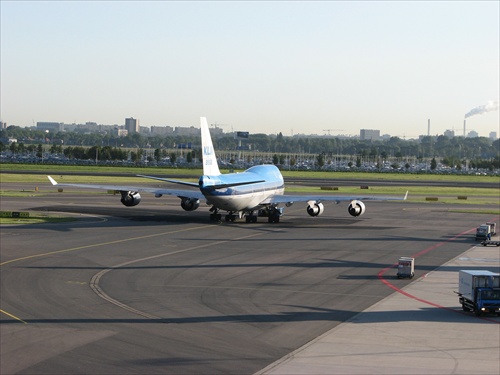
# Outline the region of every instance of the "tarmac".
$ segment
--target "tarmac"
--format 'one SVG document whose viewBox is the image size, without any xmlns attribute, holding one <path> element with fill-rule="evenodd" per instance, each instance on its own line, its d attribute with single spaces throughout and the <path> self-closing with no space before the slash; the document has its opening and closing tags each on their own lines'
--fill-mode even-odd
<svg viewBox="0 0 500 375">
<path fill-rule="evenodd" d="M 492 314 L 477 317 L 470 313 L 463 312 L 456 293 L 458 289 L 458 269 L 486 269 L 496 272 L 500 272 L 500 246 L 482 246 L 478 244 L 436 270 L 425 275 L 402 289 L 394 288 L 387 277 L 396 272 L 396 267 L 387 271 L 385 277 L 380 279 L 396 292 L 352 318 L 263 369 L 256 374 L 288 375 L 299 374 L 457 374 L 500 374 L 500 318 Z M 491 240 L 499 240 L 498 235 Z"/>
</svg>

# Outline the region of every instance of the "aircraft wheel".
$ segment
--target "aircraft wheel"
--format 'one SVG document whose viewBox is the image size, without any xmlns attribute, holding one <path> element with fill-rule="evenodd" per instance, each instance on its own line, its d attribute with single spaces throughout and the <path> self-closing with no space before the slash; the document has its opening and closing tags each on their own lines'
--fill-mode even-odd
<svg viewBox="0 0 500 375">
<path fill-rule="evenodd" d="M 221 214 L 210 214 L 210 221 L 217 222 L 221 222 L 221 216 L 222 218 Z"/>
<path fill-rule="evenodd" d="M 271 223 L 279 223 L 280 219 L 279 215 L 270 215 L 268 219 L 268 222 Z"/>
<path fill-rule="evenodd" d="M 256 223 L 257 221 L 257 216 L 253 215 L 249 215 L 248 217 L 247 215 L 245 219 L 247 223 Z"/>
</svg>

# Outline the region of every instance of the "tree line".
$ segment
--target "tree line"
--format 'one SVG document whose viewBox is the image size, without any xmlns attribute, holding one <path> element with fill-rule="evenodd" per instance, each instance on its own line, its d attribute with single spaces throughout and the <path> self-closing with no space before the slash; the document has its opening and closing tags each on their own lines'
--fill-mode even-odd
<svg viewBox="0 0 500 375">
<path fill-rule="evenodd" d="M 286 137 L 280 133 L 276 135 L 251 134 L 248 140 L 243 140 L 241 149 L 247 151 L 269 153 L 278 157 L 278 165 L 284 154 L 311 154 L 320 155 L 325 161 L 340 156 L 350 155 L 366 161 L 376 162 L 391 159 L 401 160 L 411 157 L 419 160 L 437 158 L 444 164 L 450 166 L 460 166 L 467 160 L 474 165 L 486 165 L 490 168 L 500 168 L 500 139 L 493 140 L 485 137 L 472 138 L 439 136 L 424 136 L 419 140 L 405 140 L 397 137 L 381 140 L 362 140 L 355 138 L 339 138 L 322 136 L 314 137 Z M 148 157 L 153 160 L 159 160 L 167 158 L 176 159 L 178 152 L 166 151 L 180 149 L 181 145 L 192 144 L 192 151 L 183 154 L 192 159 L 196 158 L 196 150 L 201 148 L 201 136 L 155 136 L 149 137 L 135 132 L 122 138 L 111 134 L 68 132 L 49 133 L 34 129 L 11 126 L 0 131 L 0 139 L 14 138 L 18 140 L 17 145 L 0 143 L 2 152 L 9 147 L 12 152 L 36 152 L 41 144 L 50 145 L 52 151 L 62 153 L 68 157 L 77 159 L 126 160 L 132 151 L 132 160 L 140 160 L 144 155 L 145 150 L 156 150 Z M 219 151 L 238 151 L 238 143 L 231 134 L 213 138 L 214 148 Z"/>
</svg>

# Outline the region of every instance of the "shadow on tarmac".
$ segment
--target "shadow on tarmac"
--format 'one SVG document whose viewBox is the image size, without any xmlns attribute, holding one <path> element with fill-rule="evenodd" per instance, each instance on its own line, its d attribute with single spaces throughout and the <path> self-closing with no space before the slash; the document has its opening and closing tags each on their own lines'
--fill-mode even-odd
<svg viewBox="0 0 500 375">
<path fill-rule="evenodd" d="M 166 318 L 158 317 L 157 319 L 143 318 L 128 319 L 112 318 L 74 319 L 70 318 L 62 319 L 29 319 L 23 320 L 29 324 L 187 324 L 210 323 L 274 323 L 316 321 L 335 321 L 342 322 L 360 312 L 304 306 L 285 305 L 289 308 L 303 309 L 307 311 L 287 311 L 276 313 L 209 316 Z M 469 323 L 473 320 L 475 324 L 491 324 L 490 316 L 477 317 L 462 311 L 460 307 L 455 306 L 448 308 L 426 307 L 415 310 L 381 311 L 373 311 L 363 312 L 363 321 L 358 321 L 354 318 L 349 321 L 353 323 L 382 323 L 420 321 L 425 322 L 460 322 Z M 24 324 L 17 320 L 11 319 L 2 319 L 0 324 Z"/>
</svg>

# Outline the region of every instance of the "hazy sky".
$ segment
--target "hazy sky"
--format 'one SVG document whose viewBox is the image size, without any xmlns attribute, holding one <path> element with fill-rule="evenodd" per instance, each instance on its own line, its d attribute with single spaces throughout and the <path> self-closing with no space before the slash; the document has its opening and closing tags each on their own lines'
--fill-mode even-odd
<svg viewBox="0 0 500 375">
<path fill-rule="evenodd" d="M 209 123 L 218 123 L 225 131 L 238 130 L 254 133 L 313 134 L 359 134 L 359 129 L 380 129 L 382 133 L 410 137 L 427 134 L 427 121 L 431 118 L 431 134 L 441 134 L 449 128 L 462 135 L 464 115 L 473 109 L 499 99 L 500 42 L 499 1 L 386 1 L 256 2 L 80 1 L 1 1 L 1 120 L 11 125 L 29 126 L 38 121 L 73 123 L 123 124 L 126 117 L 138 118 L 142 126 L 199 126 L 199 116 L 207 116 Z M 499 130 L 499 114 L 497 110 L 467 118 L 467 130 L 476 130 L 482 137 Z"/>
</svg>

